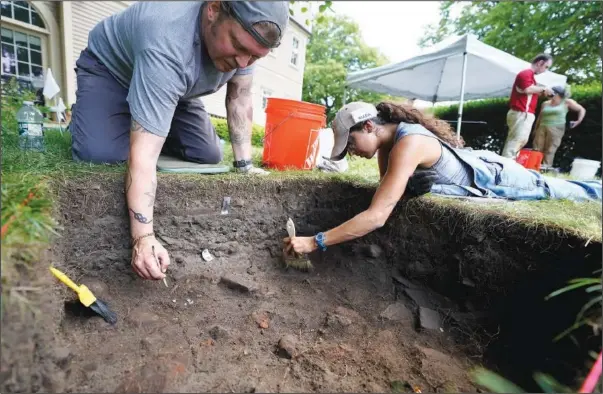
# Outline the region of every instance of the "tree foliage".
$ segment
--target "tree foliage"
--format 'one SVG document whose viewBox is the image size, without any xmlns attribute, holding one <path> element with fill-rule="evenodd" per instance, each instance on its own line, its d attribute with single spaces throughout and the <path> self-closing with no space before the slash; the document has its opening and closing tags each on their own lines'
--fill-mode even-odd
<svg viewBox="0 0 603 394">
<path fill-rule="evenodd" d="M 327 15 L 322 14 L 322 18 L 314 20 L 312 36 L 307 46 L 303 88 L 303 100 L 323 105 L 327 108 L 328 123 L 333 119 L 336 112 L 343 104 L 343 97 L 347 73 L 387 64 L 388 60 L 376 49 L 366 45 L 361 36 L 358 24 L 347 17 Z M 347 94 L 347 102 L 359 100 L 373 102 L 383 99 L 383 95 L 348 89 Z"/>
<path fill-rule="evenodd" d="M 601 45 L 602 13 L 601 1 L 540 1 L 536 2 L 520 1 L 492 1 L 474 2 L 467 4 L 444 0 L 440 7 L 440 23 L 429 27 L 424 37 L 420 40 L 419 45 L 425 47 L 433 44 L 452 34 L 474 33 L 481 41 L 529 62 L 537 54 L 543 52 L 551 53 L 554 57 L 553 71 L 566 75 L 570 83 L 581 83 L 601 80 L 601 60 L 600 51 Z M 460 13 L 454 12 L 456 7 L 460 7 Z"/>
</svg>

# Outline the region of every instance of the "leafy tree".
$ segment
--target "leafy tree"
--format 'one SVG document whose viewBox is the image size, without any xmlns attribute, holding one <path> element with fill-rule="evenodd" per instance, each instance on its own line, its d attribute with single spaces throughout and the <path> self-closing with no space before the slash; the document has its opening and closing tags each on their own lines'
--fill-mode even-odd
<svg viewBox="0 0 603 394">
<path fill-rule="evenodd" d="M 464 4 L 452 1 L 443 1 L 440 7 L 440 22 L 436 25 L 431 25 L 419 43 L 422 47 L 431 45 L 452 34 L 460 34 L 471 33 L 476 35 L 481 41 L 528 61 L 541 52 L 551 53 L 554 57 L 553 71 L 569 76 L 568 82 L 581 83 L 600 80 L 602 71 L 600 51 L 601 45 L 601 31 L 603 24 L 601 1 L 552 1 L 548 2 L 508 1 L 487 1 Z M 453 16 L 455 7 L 461 7 L 459 16 Z"/>
<path fill-rule="evenodd" d="M 353 72 L 386 64 L 388 61 L 377 49 L 367 46 L 362 39 L 358 25 L 348 17 L 327 15 L 323 14 L 321 18 L 314 19 L 312 36 L 308 44 L 306 52 L 306 62 L 303 87 L 303 100 L 324 105 L 327 109 L 327 118 L 329 123 L 334 117 L 336 112 L 343 104 L 343 99 L 346 76 L 349 72 Z M 382 99 L 386 96 L 352 89 L 348 89 L 346 96 L 348 102 L 360 100 L 374 102 Z"/>
<path fill-rule="evenodd" d="M 299 12 L 304 16 L 309 16 L 308 15 L 309 7 L 308 1 L 302 1 L 290 0 L 289 12 L 291 16 L 297 16 L 294 7 L 299 4 L 300 5 Z M 330 0 L 322 1 L 321 0 L 318 10 L 319 13 L 317 17 L 317 21 L 321 21 L 325 18 L 323 14 L 326 10 L 331 9 L 332 1 Z M 305 24 L 310 26 L 311 20 L 307 17 L 305 17 Z"/>
</svg>

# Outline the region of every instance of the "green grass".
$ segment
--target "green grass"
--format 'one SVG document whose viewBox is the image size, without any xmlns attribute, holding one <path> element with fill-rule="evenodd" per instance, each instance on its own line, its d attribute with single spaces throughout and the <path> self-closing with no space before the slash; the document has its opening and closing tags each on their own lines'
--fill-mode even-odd
<svg viewBox="0 0 603 394">
<path fill-rule="evenodd" d="M 559 229 L 563 229 L 587 239 L 601 241 L 601 207 L 599 202 L 577 203 L 566 201 L 477 203 L 437 196 L 422 197 L 434 202 L 437 206 L 451 207 L 476 214 L 493 214 L 507 216 L 512 220 L 534 226 L 549 226 Z M 2 133 L 2 174 L 24 174 L 57 178 L 86 174 L 106 172 L 122 173 L 125 169 L 124 165 L 105 165 L 74 162 L 71 157 L 71 145 L 70 134 L 66 132 L 61 134 L 58 130 L 48 130 L 45 137 L 47 149 L 46 153 L 24 152 L 18 149 L 16 133 Z M 272 171 L 272 176 L 285 179 L 302 177 L 312 179 L 330 179 L 366 185 L 377 185 L 379 178 L 377 161 L 353 157 L 349 162 L 349 169 L 344 173 L 324 173 L 320 171 Z M 261 165 L 262 155 L 262 148 L 253 146 L 253 160 L 257 165 Z M 231 165 L 233 158 L 232 151 L 227 143 L 222 164 Z M 237 174 L 229 173 L 217 177 L 236 178 Z"/>
</svg>

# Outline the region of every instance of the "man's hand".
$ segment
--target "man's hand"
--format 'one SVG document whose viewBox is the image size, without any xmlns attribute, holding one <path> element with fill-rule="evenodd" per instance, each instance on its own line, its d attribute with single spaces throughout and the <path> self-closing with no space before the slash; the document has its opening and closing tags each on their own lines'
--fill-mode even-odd
<svg viewBox="0 0 603 394">
<path fill-rule="evenodd" d="M 155 237 L 150 237 L 141 238 L 141 239 L 133 245 L 131 264 L 134 270 L 141 278 L 146 279 L 160 280 L 166 277 L 165 273 L 170 263 L 169 255 L 165 248 L 157 241 Z"/>
<path fill-rule="evenodd" d="M 407 195 L 413 197 L 417 197 L 426 194 L 430 192 L 431 188 L 436 181 L 438 177 L 437 172 L 433 170 L 423 170 L 417 171 L 409 178 L 407 185 Z"/>
</svg>

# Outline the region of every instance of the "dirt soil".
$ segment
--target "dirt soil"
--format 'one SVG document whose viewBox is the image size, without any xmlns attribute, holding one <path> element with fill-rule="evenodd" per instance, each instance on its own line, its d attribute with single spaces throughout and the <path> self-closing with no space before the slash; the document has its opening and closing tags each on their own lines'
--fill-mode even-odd
<svg viewBox="0 0 603 394">
<path fill-rule="evenodd" d="M 55 391 L 82 392 L 390 392 L 392 381 L 402 382 L 403 390 L 412 392 L 414 386 L 424 392 L 475 391 L 466 374 L 472 364 L 460 343 L 449 336 L 447 324 L 441 313 L 430 320 L 413 299 L 402 295 L 409 286 L 420 292 L 428 290 L 404 281 L 392 268 L 378 245 L 356 243 L 311 255 L 314 270 L 308 273 L 282 268 L 281 245 L 287 218 L 326 216 L 329 210 L 309 212 L 308 198 L 302 190 L 262 191 L 224 183 L 221 188 L 206 188 L 164 178 L 160 179 L 155 218 L 155 231 L 172 256 L 167 289 L 162 282 L 143 282 L 130 270 L 130 249 L 121 182 L 72 182 L 65 185 L 61 205 L 63 234 L 53 249 L 53 262 L 79 282 L 87 285 L 119 315 L 115 328 L 78 307 L 73 294 L 61 285 L 54 286 L 65 301 L 58 330 L 58 340 L 66 345 L 58 351 L 63 380 L 54 384 Z M 228 194 L 233 200 L 228 215 L 220 214 L 221 199 Z M 215 258 L 207 263 L 200 254 L 206 248 Z M 311 222 L 297 224 L 307 229 Z M 313 198 L 329 198 L 318 194 Z"/>
<path fill-rule="evenodd" d="M 28 301 L 9 303 L 3 312 L 0 392 L 387 392 L 391 391 L 454 392 L 477 391 L 466 376 L 471 366 L 483 364 L 530 391 L 540 391 L 532 377 L 534 370 L 551 374 L 567 385 L 578 386 L 589 350 L 600 347 L 601 337 L 587 328 L 575 331 L 575 336 L 553 344 L 552 338 L 573 323 L 576 311 L 589 300 L 587 293 L 568 294 L 557 300 L 545 301 L 543 296 L 563 286 L 569 279 L 590 276 L 601 264 L 601 244 L 496 215 L 482 216 L 417 199 L 401 201 L 384 227 L 368 236 L 312 254 L 313 272 L 305 273 L 282 267 L 281 243 L 287 218 L 292 217 L 301 236 L 334 227 L 368 207 L 374 188 L 333 181 L 267 179 L 246 181 L 241 178 L 159 176 L 154 220 L 157 235 L 172 257 L 167 283 L 142 281 L 132 272 L 128 221 L 120 175 L 61 181 L 55 188 L 59 193 L 56 214 L 62 228 L 54 244 L 40 259 L 17 265 L 15 286 Z M 48 264 L 61 268 L 77 282 L 86 284 L 118 314 L 118 324 L 113 327 L 80 306 L 72 292 L 49 275 Z M 224 196 L 233 198 L 227 216 L 220 213 Z M 207 248 L 215 259 L 208 262 L 200 254 Z"/>
</svg>

